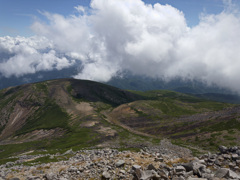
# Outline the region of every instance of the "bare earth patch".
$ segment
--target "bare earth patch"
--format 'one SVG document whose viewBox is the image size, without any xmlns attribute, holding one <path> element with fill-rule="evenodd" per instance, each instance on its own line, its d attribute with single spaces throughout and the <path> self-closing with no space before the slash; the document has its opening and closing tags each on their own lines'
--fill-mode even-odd
<svg viewBox="0 0 240 180">
<path fill-rule="evenodd" d="M 90 122 L 86 122 L 82 124 L 81 125 L 81 126 L 86 127 L 92 127 L 99 123 L 100 122 L 94 121 L 88 121 Z"/>
<path fill-rule="evenodd" d="M 117 132 L 109 127 L 105 127 L 101 126 L 99 130 L 97 130 L 98 132 L 107 136 L 115 136 Z"/>
<path fill-rule="evenodd" d="M 81 103 L 76 105 L 76 109 L 82 113 L 86 114 L 84 115 L 88 115 L 92 114 L 93 110 L 94 110 L 92 106 L 91 107 L 90 103 L 85 102 L 81 102 Z"/>
</svg>

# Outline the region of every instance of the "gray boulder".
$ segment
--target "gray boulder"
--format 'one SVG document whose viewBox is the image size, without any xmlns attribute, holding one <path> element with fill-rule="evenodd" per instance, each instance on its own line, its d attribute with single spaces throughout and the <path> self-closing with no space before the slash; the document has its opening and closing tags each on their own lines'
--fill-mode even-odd
<svg viewBox="0 0 240 180">
<path fill-rule="evenodd" d="M 124 166 L 125 162 L 124 160 L 120 160 L 116 163 L 116 167 L 120 167 Z"/>
<path fill-rule="evenodd" d="M 177 166 L 175 169 L 176 172 L 185 172 L 187 170 L 182 166 Z"/>
<path fill-rule="evenodd" d="M 158 171 L 157 171 L 159 175 L 160 175 L 162 179 L 167 180 L 169 179 L 170 172 L 168 170 L 164 169 L 158 169 Z"/>
<path fill-rule="evenodd" d="M 105 170 L 102 174 L 102 179 L 107 180 L 111 178 L 111 175 L 106 171 Z"/>
<path fill-rule="evenodd" d="M 72 166 L 68 169 L 68 172 L 73 172 L 71 173 L 76 172 L 79 170 L 75 167 L 73 166 Z"/>
<path fill-rule="evenodd" d="M 234 171 L 230 170 L 228 170 L 228 172 L 226 176 L 224 177 L 228 179 L 228 178 L 235 179 L 240 179 L 240 175 L 236 174 Z"/>
<path fill-rule="evenodd" d="M 232 159 L 235 160 L 239 159 L 239 155 L 237 154 L 232 154 Z"/>
<path fill-rule="evenodd" d="M 202 173 L 205 172 L 206 166 L 202 164 L 197 161 L 193 161 L 191 162 L 182 164 L 182 165 L 186 170 L 187 172 L 192 171 L 193 171 L 194 176 L 195 175 L 199 175 L 197 176 L 202 177 Z"/>
<path fill-rule="evenodd" d="M 141 168 L 141 166 L 137 165 L 133 165 L 131 171 L 131 172 L 133 175 L 135 180 L 159 180 L 161 179 L 157 172 L 154 170 L 147 170 L 143 171 Z M 151 166 L 149 167 L 150 169 L 154 167 L 155 166 Z"/>
<path fill-rule="evenodd" d="M 240 150 L 237 150 L 236 153 L 237 154 L 240 156 Z"/>
<path fill-rule="evenodd" d="M 152 170 L 144 170 L 146 171 L 141 171 L 141 177 L 137 177 L 141 180 L 160 180 L 161 178 L 157 173 L 156 171 Z"/>
<path fill-rule="evenodd" d="M 47 180 L 57 180 L 58 178 L 56 174 L 52 173 L 47 173 L 49 174 L 44 175 L 44 178 Z"/>
<path fill-rule="evenodd" d="M 141 169 L 141 166 L 137 165 L 133 165 L 132 168 L 133 172 L 134 171 L 138 169 Z"/>
<path fill-rule="evenodd" d="M 225 168 L 221 168 L 217 170 L 214 176 L 220 178 L 222 178 L 226 176 L 227 174 L 229 169 Z"/>
<path fill-rule="evenodd" d="M 219 168 L 215 174 L 215 177 L 221 178 L 234 179 L 240 179 L 240 175 L 237 174 L 231 170 L 227 168 L 220 168 L 220 170 Z"/>
<path fill-rule="evenodd" d="M 227 153 L 228 149 L 227 147 L 223 146 L 219 146 L 219 151 L 223 154 Z"/>
<path fill-rule="evenodd" d="M 155 165 L 149 164 L 147 168 L 147 170 L 152 170 L 157 171 L 157 169 L 153 166 Z"/>
</svg>

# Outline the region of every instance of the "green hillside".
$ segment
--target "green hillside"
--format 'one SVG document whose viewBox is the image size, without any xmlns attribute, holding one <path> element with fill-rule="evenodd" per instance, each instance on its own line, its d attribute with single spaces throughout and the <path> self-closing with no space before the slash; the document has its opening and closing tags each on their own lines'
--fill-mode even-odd
<svg viewBox="0 0 240 180">
<path fill-rule="evenodd" d="M 63 151 L 70 148 L 77 150 L 78 149 L 96 147 L 111 147 L 123 149 L 125 148 L 136 149 L 143 146 L 150 146 L 159 143 L 160 139 L 165 138 L 169 138 L 176 143 L 187 146 L 199 146 L 202 148 L 214 150 L 219 144 L 232 145 L 238 145 L 240 136 L 240 126 L 239 119 L 240 115 L 239 106 L 231 104 L 216 102 L 177 92 L 165 90 L 148 91 L 144 92 L 138 91 L 126 91 L 110 86 L 92 81 L 68 79 L 60 79 L 7 88 L 0 91 L 0 158 L 9 156 L 31 150 L 46 150 L 50 152 Z"/>
</svg>

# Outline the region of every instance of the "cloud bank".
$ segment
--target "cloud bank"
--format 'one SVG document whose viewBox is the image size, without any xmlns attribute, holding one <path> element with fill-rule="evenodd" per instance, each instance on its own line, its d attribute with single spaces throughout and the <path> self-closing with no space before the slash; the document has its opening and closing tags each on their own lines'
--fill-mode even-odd
<svg viewBox="0 0 240 180">
<path fill-rule="evenodd" d="M 240 38 L 239 34 L 240 30 L 240 20 L 239 11 L 231 3 L 231 1 L 225 1 L 226 5 L 226 9 L 219 14 L 202 14 L 198 25 L 191 28 L 187 26 L 183 12 L 169 5 L 162 5 L 158 3 L 153 5 L 146 4 L 140 0 L 92 0 L 89 8 L 79 6 L 75 7 L 76 13 L 68 16 L 64 16 L 47 12 L 41 12 L 44 17 L 47 18 L 47 22 L 36 20 L 32 26 L 33 31 L 37 34 L 35 37 L 28 38 L 20 37 L 15 38 L 7 37 L 0 38 L 0 55 L 5 58 L 0 59 L 0 72 L 5 76 L 9 76 L 14 75 L 19 76 L 28 73 L 33 73 L 40 70 L 44 70 L 59 69 L 68 67 L 76 62 L 81 62 L 81 71 L 74 77 L 102 81 L 108 81 L 114 76 L 126 70 L 137 75 L 145 75 L 151 77 L 159 77 L 168 80 L 178 77 L 185 79 L 196 79 L 211 84 L 215 84 L 221 87 L 227 87 L 235 91 L 240 92 L 240 84 L 238 83 L 240 75 Z"/>
<path fill-rule="evenodd" d="M 33 73 L 44 70 L 47 71 L 55 69 L 60 70 L 66 67 L 68 67 L 74 64 L 74 60 L 70 60 L 60 55 L 54 50 L 53 45 L 49 40 L 43 37 L 33 37 L 29 38 L 21 37 L 15 37 L 15 38 L 6 36 L 8 37 L 0 37 L 0 71 L 3 76 L 8 77 L 14 75 L 18 77 L 26 74 Z"/>
</svg>

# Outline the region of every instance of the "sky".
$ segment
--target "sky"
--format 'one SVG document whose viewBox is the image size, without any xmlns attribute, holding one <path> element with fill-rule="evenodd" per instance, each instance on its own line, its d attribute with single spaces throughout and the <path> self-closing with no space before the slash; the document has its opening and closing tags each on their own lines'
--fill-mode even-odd
<svg viewBox="0 0 240 180">
<path fill-rule="evenodd" d="M 20 77 L 27 74 L 31 74 L 41 71 L 59 70 L 73 66 L 79 66 L 79 72 L 72 77 L 82 79 L 87 79 L 105 82 L 115 76 L 119 76 L 127 70 L 133 74 L 165 79 L 167 81 L 177 77 L 188 80 L 198 80 L 210 85 L 214 84 L 240 93 L 240 85 L 239 81 L 240 73 L 240 17 L 240 0 L 119 0 L 44 0 L 40 1 L 30 0 L 0 0 L 0 75 L 6 77 Z"/>
<path fill-rule="evenodd" d="M 73 8 L 79 5 L 91 8 L 90 7 L 91 0 L 43 0 L 39 1 L 33 0 L 0 0 L 0 36 L 4 36 L 8 35 L 13 36 L 17 36 L 19 35 L 28 37 L 35 34 L 31 29 L 31 25 L 36 18 L 41 18 L 39 11 L 45 11 L 53 13 L 58 13 L 62 15 L 67 16 L 71 14 L 76 14 L 76 10 Z M 198 24 L 199 20 L 199 16 L 204 12 L 211 13 L 220 13 L 224 8 L 224 4 L 222 0 L 144 0 L 144 2 L 152 5 L 157 3 L 164 4 L 168 4 L 180 10 L 184 13 L 187 22 L 189 26 L 193 26 Z M 239 2 L 236 0 L 235 0 L 234 4 Z"/>
</svg>

